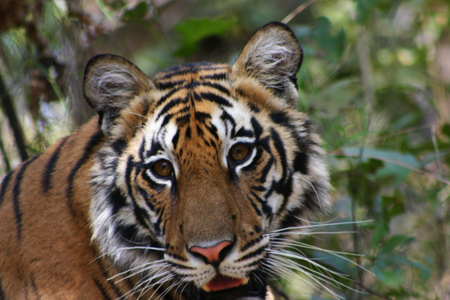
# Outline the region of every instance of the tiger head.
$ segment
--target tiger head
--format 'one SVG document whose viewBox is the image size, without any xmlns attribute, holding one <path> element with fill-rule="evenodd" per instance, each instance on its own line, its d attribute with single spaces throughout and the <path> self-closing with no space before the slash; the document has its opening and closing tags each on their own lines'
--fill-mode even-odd
<svg viewBox="0 0 450 300">
<path fill-rule="evenodd" d="M 201 63 L 178 66 L 160 73 L 151 81 L 137 67 L 121 57 L 110 55 L 96 56 L 89 62 L 85 72 L 84 93 L 89 103 L 99 114 L 99 122 L 106 139 L 91 170 L 91 188 L 93 195 L 90 211 L 93 239 L 103 253 L 121 270 L 140 277 L 139 289 L 159 288 L 176 289 L 188 299 L 265 299 L 267 280 L 275 266 L 273 258 L 281 247 L 299 235 L 299 228 L 311 215 L 329 206 L 328 192 L 329 182 L 320 142 L 308 117 L 296 109 L 297 97 L 296 76 L 302 60 L 302 50 L 292 31 L 282 23 L 270 23 L 257 31 L 244 48 L 234 65 Z M 278 232 L 283 232 L 283 242 L 277 241 Z"/>
</svg>

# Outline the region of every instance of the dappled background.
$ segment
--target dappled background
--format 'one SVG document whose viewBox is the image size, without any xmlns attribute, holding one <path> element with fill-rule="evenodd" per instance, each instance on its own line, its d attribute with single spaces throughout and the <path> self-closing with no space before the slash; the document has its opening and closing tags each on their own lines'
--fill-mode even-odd
<svg viewBox="0 0 450 300">
<path fill-rule="evenodd" d="M 109 53 L 121 55 L 136 64 L 150 77 L 166 67 L 191 61 L 234 62 L 242 47 L 257 28 L 271 21 L 284 21 L 291 27 L 302 44 L 305 56 L 298 78 L 300 94 L 298 109 L 311 115 L 324 139 L 332 176 L 334 206 L 330 214 L 317 218 L 311 229 L 312 235 L 300 240 L 296 250 L 315 263 L 299 260 L 292 267 L 305 272 L 287 273 L 288 280 L 272 282 L 274 289 L 285 291 L 289 299 L 415 299 L 450 299 L 450 98 L 450 59 L 449 0 L 311 0 L 307 1 L 245 0 L 84 0 L 7 0 L 0 2 L 0 149 L 0 179 L 23 160 L 40 152 L 60 138 L 70 133 L 94 115 L 83 99 L 81 86 L 84 67 L 89 58 L 96 54 Z"/>
</svg>

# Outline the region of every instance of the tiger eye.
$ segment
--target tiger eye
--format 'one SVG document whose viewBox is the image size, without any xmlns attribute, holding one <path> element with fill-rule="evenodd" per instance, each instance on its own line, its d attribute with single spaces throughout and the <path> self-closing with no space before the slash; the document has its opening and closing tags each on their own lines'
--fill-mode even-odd
<svg viewBox="0 0 450 300">
<path fill-rule="evenodd" d="M 156 174 L 162 177 L 166 177 L 170 175 L 172 172 L 173 168 L 170 162 L 166 160 L 162 159 L 157 161 L 156 161 L 153 166 L 153 169 Z"/>
<path fill-rule="evenodd" d="M 230 151 L 230 155 L 233 160 L 240 161 L 246 159 L 250 151 L 249 147 L 247 145 L 240 143 L 238 143 L 232 147 Z"/>
</svg>

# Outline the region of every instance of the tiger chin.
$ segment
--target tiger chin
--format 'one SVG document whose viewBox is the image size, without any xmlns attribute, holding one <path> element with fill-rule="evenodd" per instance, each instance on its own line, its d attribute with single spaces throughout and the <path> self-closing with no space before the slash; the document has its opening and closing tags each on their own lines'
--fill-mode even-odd
<svg viewBox="0 0 450 300">
<path fill-rule="evenodd" d="M 302 50 L 292 31 L 283 23 L 268 23 L 253 35 L 233 65 L 203 63 L 182 65 L 165 70 L 150 79 L 128 60 L 114 55 L 98 55 L 89 61 L 85 70 L 83 90 L 86 100 L 99 115 L 71 135 L 62 139 L 41 154 L 25 162 L 3 179 L 0 195 L 0 299 L 216 299 L 275 299 L 267 284 L 278 275 L 276 254 L 305 232 L 301 229 L 308 219 L 329 207 L 329 180 L 320 139 L 308 117 L 297 110 L 298 95 L 295 77 L 302 62 Z"/>
</svg>

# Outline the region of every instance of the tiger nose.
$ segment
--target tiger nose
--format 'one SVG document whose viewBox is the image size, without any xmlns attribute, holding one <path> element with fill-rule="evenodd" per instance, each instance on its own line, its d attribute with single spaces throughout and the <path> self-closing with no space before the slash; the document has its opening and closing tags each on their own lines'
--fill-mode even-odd
<svg viewBox="0 0 450 300">
<path fill-rule="evenodd" d="M 219 257 L 220 254 L 224 249 L 225 248 L 231 244 L 231 242 L 229 241 L 223 241 L 216 245 L 211 247 L 204 247 L 206 248 L 194 246 L 189 249 L 192 252 L 199 254 L 205 258 L 206 258 L 207 262 L 211 263 L 216 262 L 221 260 Z"/>
</svg>

